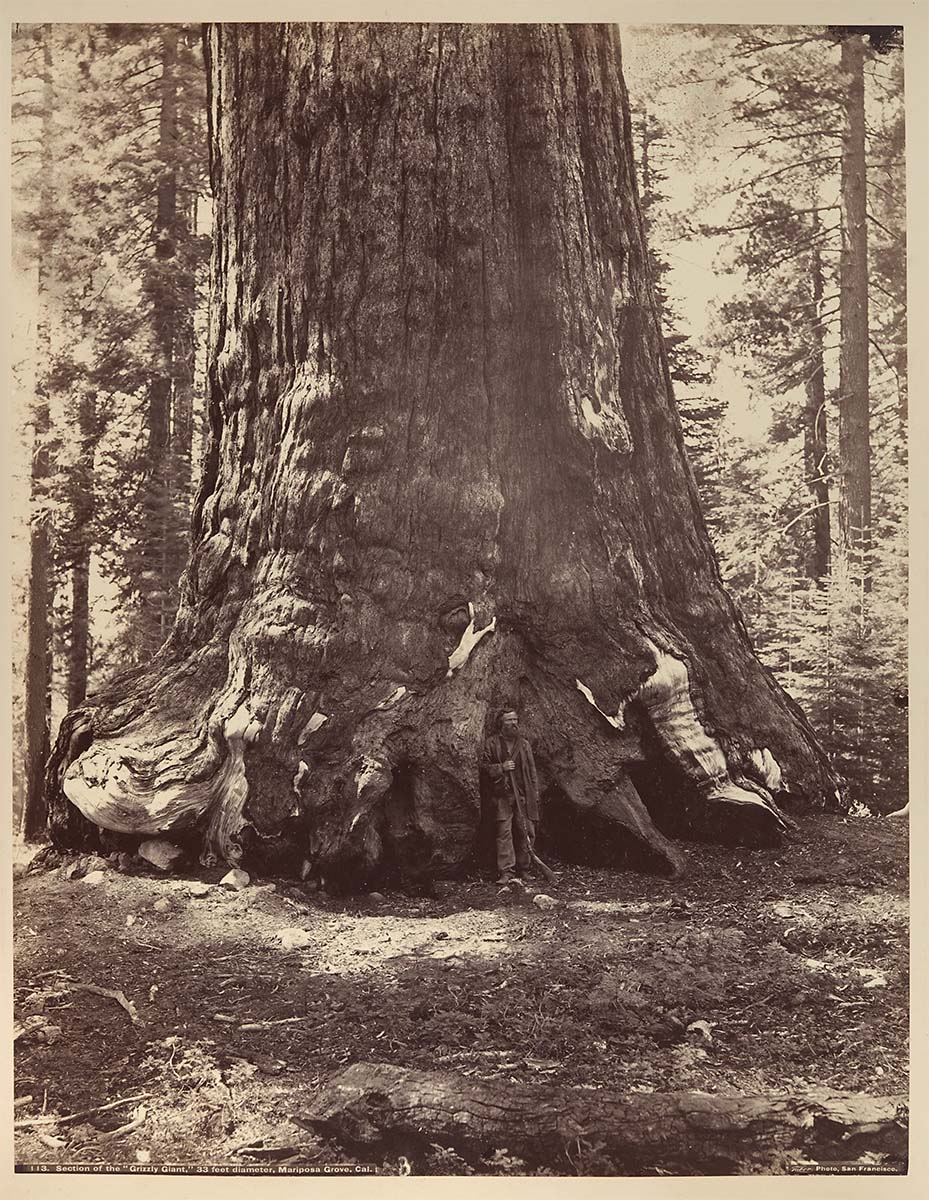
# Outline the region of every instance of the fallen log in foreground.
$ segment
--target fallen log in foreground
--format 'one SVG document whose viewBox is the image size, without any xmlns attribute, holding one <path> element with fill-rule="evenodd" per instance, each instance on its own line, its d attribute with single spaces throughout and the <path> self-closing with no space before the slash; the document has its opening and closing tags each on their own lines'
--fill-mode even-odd
<svg viewBox="0 0 929 1200">
<path fill-rule="evenodd" d="M 597 1167 L 590 1174 L 727 1174 L 788 1171 L 796 1163 L 853 1163 L 863 1154 L 887 1156 L 887 1165 L 905 1171 L 907 1148 L 907 1106 L 904 1099 L 822 1091 L 803 1097 L 724 1096 L 695 1093 L 642 1093 L 620 1095 L 548 1085 L 529 1085 L 469 1079 L 450 1074 L 418 1071 L 386 1064 L 357 1063 L 335 1074 L 298 1117 L 300 1123 L 357 1151 L 376 1147 L 414 1155 L 432 1144 L 450 1147 L 472 1164 L 501 1149 L 533 1166 L 545 1166 L 565 1174 L 584 1173 L 584 1156 Z"/>
</svg>

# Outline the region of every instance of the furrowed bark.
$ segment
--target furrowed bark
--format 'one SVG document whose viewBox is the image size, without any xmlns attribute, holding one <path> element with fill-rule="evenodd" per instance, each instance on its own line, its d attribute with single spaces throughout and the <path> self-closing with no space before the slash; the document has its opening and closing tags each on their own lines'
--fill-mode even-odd
<svg viewBox="0 0 929 1200">
<path fill-rule="evenodd" d="M 195 829 L 206 855 L 235 862 L 241 845 L 287 857 L 358 888 L 387 875 L 447 872 L 469 859 L 481 819 L 480 747 L 502 705 L 518 704 L 535 749 L 546 813 L 542 829 L 564 855 L 673 871 L 677 856 L 643 805 L 632 775 L 662 762 L 678 799 L 720 811 L 733 840 L 777 840 L 785 825 L 761 780 L 744 786 L 753 762 L 776 758 L 795 787 L 821 799 L 835 784 L 802 716 L 758 662 L 720 581 L 686 460 L 649 283 L 617 39 L 608 26 L 261 25 L 209 28 L 211 175 L 217 198 L 209 388 L 210 439 L 177 626 L 153 665 L 90 702 L 82 716 L 91 745 L 55 758 L 65 797 L 93 822 L 131 833 Z M 664 698 L 639 688 L 666 675 L 675 681 Z"/>
<path fill-rule="evenodd" d="M 96 448 L 100 437 L 95 393 L 85 393 L 78 400 L 78 433 L 80 440 L 80 452 L 69 483 L 72 522 L 69 539 L 71 550 L 71 606 L 69 626 L 68 667 L 67 683 L 69 708 L 75 708 L 82 704 L 86 696 L 90 647 L 90 614 L 89 593 L 92 535 L 91 527 L 94 511 L 95 467 Z M 86 321 L 89 315 L 86 310 L 82 314 L 82 321 Z"/>
<path fill-rule="evenodd" d="M 810 340 L 809 376 L 806 383 L 806 405 L 804 413 L 804 468 L 811 500 L 814 506 L 811 516 L 812 536 L 807 557 L 807 574 L 813 580 L 823 580 L 830 574 L 831 534 L 827 424 L 823 329 L 821 317 L 824 289 L 818 213 L 814 208 L 812 216 L 815 240 L 811 253 L 811 291 L 813 319 Z"/>
<path fill-rule="evenodd" d="M 180 325 L 176 255 L 180 221 L 176 167 L 178 27 L 165 25 L 161 38 L 161 76 L 158 87 L 158 148 L 159 170 L 152 227 L 152 257 L 145 282 L 157 359 L 149 387 L 147 415 L 147 446 L 143 500 L 146 516 L 146 536 L 142 556 L 142 644 L 153 654 L 163 643 L 171 630 L 177 599 L 176 555 L 172 553 L 177 519 L 174 510 L 177 488 L 174 472 L 175 418 L 175 361 Z"/>
<path fill-rule="evenodd" d="M 548 1166 L 567 1174 L 584 1174 L 584 1154 L 595 1151 L 599 1174 L 633 1175 L 657 1173 L 745 1174 L 786 1171 L 791 1162 L 850 1163 L 863 1154 L 889 1155 L 898 1170 L 905 1170 L 907 1151 L 907 1106 L 904 1098 L 821 1092 L 805 1097 L 730 1096 L 689 1093 L 614 1095 L 563 1087 L 465 1079 L 446 1073 L 418 1071 L 386 1064 L 356 1063 L 333 1076 L 297 1116 L 298 1121 L 354 1150 L 384 1149 L 406 1153 L 414 1161 L 434 1144 L 453 1149 L 475 1165 L 499 1149 L 524 1160 L 528 1167 Z M 611 1172 L 603 1170 L 604 1158 L 615 1165 Z"/>
<path fill-rule="evenodd" d="M 839 382 L 839 536 L 843 565 L 870 590 L 871 493 L 869 359 L 868 253 L 864 86 L 864 39 L 860 32 L 848 32 L 841 42 L 841 69 L 848 82 L 841 166 L 841 215 L 842 245 L 840 271 L 840 314 L 841 336 Z"/>
<path fill-rule="evenodd" d="M 49 469 L 48 437 L 50 424 L 48 387 L 45 378 L 50 355 L 50 329 L 47 317 L 43 316 L 38 325 L 36 344 L 38 372 L 33 413 L 33 446 L 30 481 L 30 496 L 32 511 L 30 532 L 26 669 L 24 708 L 24 759 L 25 791 L 21 825 L 22 834 L 27 841 L 39 840 L 45 835 L 48 811 L 43 775 L 50 745 L 51 611 L 50 551 L 47 518 L 35 509 L 46 500 Z M 43 145 L 48 156 L 54 97 L 50 27 L 41 26 L 43 64 Z M 37 255 L 39 311 L 44 312 L 43 300 L 49 274 L 52 236 L 47 225 L 42 225 L 38 235 Z M 46 162 L 43 179 L 51 179 L 50 164 Z M 48 184 L 43 184 L 43 200 L 49 200 Z"/>
</svg>

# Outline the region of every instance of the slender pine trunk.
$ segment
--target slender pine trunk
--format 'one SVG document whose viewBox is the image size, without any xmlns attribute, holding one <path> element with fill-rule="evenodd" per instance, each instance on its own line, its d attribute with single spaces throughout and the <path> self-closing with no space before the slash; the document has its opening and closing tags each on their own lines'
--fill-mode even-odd
<svg viewBox="0 0 929 1200">
<path fill-rule="evenodd" d="M 69 624 L 68 667 L 68 708 L 78 707 L 86 697 L 88 677 L 90 630 L 89 589 L 92 547 L 92 525 L 95 503 L 94 486 L 95 456 L 98 439 L 96 395 L 88 393 L 81 397 L 78 409 L 78 435 L 80 439 L 80 454 L 74 469 L 71 490 L 72 503 L 71 568 L 71 608 Z"/>
<path fill-rule="evenodd" d="M 806 384 L 806 404 L 804 412 L 804 460 L 807 485 L 814 508 L 811 521 L 812 535 L 807 561 L 807 574 L 812 580 L 822 581 L 830 572 L 831 532 L 824 347 L 824 332 L 821 324 L 824 289 L 823 266 L 819 234 L 819 218 L 814 206 L 814 241 L 811 256 L 811 292 L 813 319 L 810 344 L 809 367 Z"/>
<path fill-rule="evenodd" d="M 25 745 L 24 755 L 25 793 L 21 829 L 26 840 L 39 840 L 46 829 L 47 812 L 43 775 L 50 748 L 51 608 L 50 550 L 47 517 L 41 508 L 45 501 L 49 469 L 48 437 L 50 425 L 49 399 L 46 374 L 51 356 L 47 288 L 51 249 L 49 211 L 52 199 L 47 181 L 41 190 L 41 220 L 37 243 L 37 278 L 38 320 L 36 342 L 37 371 L 33 417 L 33 445 L 30 494 L 32 512 L 30 536 L 24 731 Z M 51 28 L 47 25 L 42 28 L 43 74 L 43 180 L 51 178 L 51 133 L 54 96 L 52 70 Z"/>
<path fill-rule="evenodd" d="M 176 605 L 176 578 L 172 578 L 172 534 L 175 527 L 172 440 L 175 358 L 177 346 L 178 305 L 176 267 L 178 227 L 177 148 L 177 68 L 178 30 L 165 25 L 161 40 L 162 72 L 159 87 L 159 132 L 157 152 L 159 168 L 153 229 L 153 256 L 146 283 L 158 356 L 156 370 L 149 387 L 145 497 L 145 525 L 142 553 L 143 575 L 142 600 L 144 616 L 142 626 L 143 646 L 152 655 L 168 636 Z"/>
<path fill-rule="evenodd" d="M 840 274 L 841 345 L 840 349 L 838 458 L 840 554 L 854 578 L 862 580 L 866 592 L 870 587 L 871 495 L 871 463 L 869 413 L 869 337 L 867 187 L 865 145 L 864 78 L 864 41 L 861 33 L 848 33 L 841 42 L 841 68 L 847 83 L 841 169 L 841 216 L 842 242 Z"/>
</svg>

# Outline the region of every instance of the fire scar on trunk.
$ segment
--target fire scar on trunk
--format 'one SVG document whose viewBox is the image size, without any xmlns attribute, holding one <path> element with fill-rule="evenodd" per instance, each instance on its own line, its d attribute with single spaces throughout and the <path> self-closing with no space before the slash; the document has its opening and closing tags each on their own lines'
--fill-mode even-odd
<svg viewBox="0 0 929 1200">
<path fill-rule="evenodd" d="M 590 689 L 580 681 L 576 681 L 577 688 L 608 723 L 619 731 L 625 727 L 624 710 L 631 701 L 639 701 L 666 754 L 673 760 L 706 800 L 727 804 L 757 806 L 772 814 L 778 827 L 786 830 L 786 822 L 768 793 L 781 789 L 782 779 L 780 768 L 769 749 L 752 749 L 742 767 L 743 772 L 761 786 L 743 787 L 732 778 L 726 757 L 718 743 L 708 734 L 699 718 L 691 695 L 688 668 L 683 660 L 663 650 L 649 640 L 648 645 L 655 658 L 655 670 L 619 708 L 615 716 L 608 715 L 597 703 Z"/>
</svg>

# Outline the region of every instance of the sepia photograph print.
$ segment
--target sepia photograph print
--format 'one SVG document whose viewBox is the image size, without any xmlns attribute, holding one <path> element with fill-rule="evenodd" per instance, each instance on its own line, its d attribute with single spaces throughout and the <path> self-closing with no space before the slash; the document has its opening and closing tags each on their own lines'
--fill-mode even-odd
<svg viewBox="0 0 929 1200">
<path fill-rule="evenodd" d="M 634 23 L 617 7 L 615 23 L 444 21 L 9 22 L 12 231 L 10 454 L 12 684 L 13 1130 L 16 1172 L 98 1175 L 561 1177 L 906 1176 L 910 1087 L 907 252 L 908 24 L 756 23 Z"/>
</svg>

